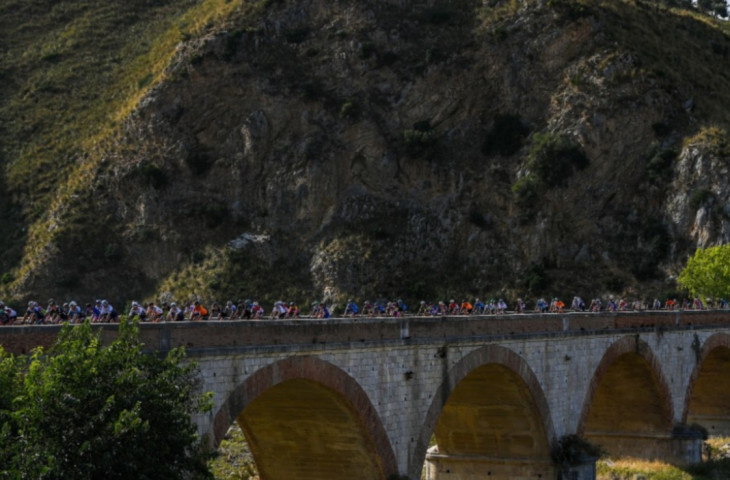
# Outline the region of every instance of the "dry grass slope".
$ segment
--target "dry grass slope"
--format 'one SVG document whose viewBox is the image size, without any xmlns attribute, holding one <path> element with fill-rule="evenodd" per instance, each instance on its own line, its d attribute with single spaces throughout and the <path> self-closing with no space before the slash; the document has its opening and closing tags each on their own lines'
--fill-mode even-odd
<svg viewBox="0 0 730 480">
<path fill-rule="evenodd" d="M 0 272 L 19 268 L 14 277 L 18 279 L 44 260 L 44 256 L 58 252 L 47 251 L 66 215 L 74 215 L 73 206 L 82 210 L 101 160 L 97 146 L 115 135 L 125 118 L 149 89 L 166 77 L 164 72 L 181 41 L 196 37 L 220 27 L 241 3 L 227 0 L 111 1 L 107 2 L 93 1 L 8 0 L 0 3 L 0 78 L 4 85 L 0 92 L 0 156 L 1 163 L 0 188 L 5 204 L 3 222 L 9 231 L 25 233 L 3 237 L 5 255 L 0 256 Z"/>
</svg>

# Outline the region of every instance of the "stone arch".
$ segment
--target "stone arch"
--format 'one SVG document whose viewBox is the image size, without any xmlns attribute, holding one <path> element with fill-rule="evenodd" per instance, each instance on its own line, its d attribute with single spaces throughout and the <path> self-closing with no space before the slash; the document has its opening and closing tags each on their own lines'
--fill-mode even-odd
<svg viewBox="0 0 730 480">
<path fill-rule="evenodd" d="M 583 405 L 577 431 L 589 440 L 602 445 L 615 455 L 623 455 L 636 450 L 637 442 L 645 441 L 648 445 L 653 442 L 652 437 L 669 437 L 672 431 L 674 415 L 672 397 L 667 383 L 663 375 L 660 363 L 647 343 L 642 340 L 638 334 L 621 338 L 608 348 L 593 375 Z M 653 454 L 650 448 L 646 448 L 647 456 L 652 458 Z"/>
<path fill-rule="evenodd" d="M 724 333 L 717 333 L 707 338 L 701 349 L 697 351 L 697 361 L 691 374 L 687 387 L 682 417 L 683 423 L 692 424 L 697 423 L 706 428 L 711 435 L 730 435 L 730 378 L 726 373 L 730 364 L 730 334 Z M 700 343 L 696 337 L 695 342 Z"/>
<path fill-rule="evenodd" d="M 544 434 L 548 447 L 555 445 L 556 441 L 554 428 L 547 400 L 537 377 L 524 359 L 512 350 L 498 345 L 487 345 L 468 354 L 449 370 L 434 395 L 418 436 L 413 452 L 413 456 L 409 462 L 409 472 L 410 478 L 420 478 L 421 472 L 431 437 L 435 430 L 444 409 L 451 395 L 463 380 L 473 372 L 483 367 L 495 366 L 508 372 L 521 380 L 529 394 L 534 412 L 537 417 Z"/>
<path fill-rule="evenodd" d="M 356 432 L 347 432 L 353 442 L 363 444 L 360 460 L 370 464 L 366 467 L 374 479 L 398 473 L 397 462 L 388 437 L 379 416 L 362 387 L 349 375 L 331 363 L 310 356 L 296 356 L 279 361 L 262 368 L 250 376 L 231 393 L 215 415 L 212 426 L 212 439 L 214 446 L 218 446 L 230 425 L 235 421 L 239 421 L 250 444 L 259 440 L 255 433 L 247 430 L 245 419 L 247 408 L 255 408 L 258 413 L 266 410 L 266 402 L 272 400 L 272 408 L 277 402 L 273 399 L 282 398 L 281 391 L 286 395 L 297 395 L 301 392 L 312 399 L 334 407 L 333 416 L 347 423 Z M 312 472 L 313 478 L 326 478 L 319 473 Z M 261 471 L 260 458 L 255 460 Z M 310 478 L 298 474 L 296 478 Z M 270 394 L 279 391 L 279 396 Z M 308 420 L 300 417 L 299 422 Z"/>
</svg>

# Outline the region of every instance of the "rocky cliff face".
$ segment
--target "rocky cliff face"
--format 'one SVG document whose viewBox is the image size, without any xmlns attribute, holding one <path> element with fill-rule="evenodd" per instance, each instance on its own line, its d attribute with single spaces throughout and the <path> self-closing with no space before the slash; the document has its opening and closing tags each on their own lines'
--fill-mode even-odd
<svg viewBox="0 0 730 480">
<path fill-rule="evenodd" d="M 57 211 L 62 230 L 41 260 L 12 286 L 19 297 L 63 290 L 76 295 L 94 295 L 101 289 L 120 298 L 167 293 L 181 299 L 194 294 L 210 299 L 338 296 L 432 298 L 455 295 L 599 294 L 672 289 L 671 277 L 695 247 L 729 241 L 725 109 L 730 91 L 727 68 L 728 36 L 715 28 L 665 9 L 617 2 L 497 1 L 279 1 L 246 4 L 225 23 L 180 44 L 163 80 L 147 93 L 119 133 L 88 153 L 101 159 L 88 190 Z M 691 59 L 708 68 L 700 72 L 682 71 Z M 89 219 L 100 234 L 88 239 Z M 667 57 L 681 50 L 681 59 Z"/>
</svg>

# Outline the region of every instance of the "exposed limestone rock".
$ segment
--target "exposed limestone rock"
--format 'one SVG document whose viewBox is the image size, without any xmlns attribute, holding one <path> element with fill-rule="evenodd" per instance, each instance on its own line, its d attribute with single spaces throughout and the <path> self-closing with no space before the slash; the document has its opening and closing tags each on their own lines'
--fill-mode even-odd
<svg viewBox="0 0 730 480">
<path fill-rule="evenodd" d="M 730 202 L 729 167 L 727 161 L 727 153 L 718 147 L 718 142 L 725 142 L 726 132 L 712 132 L 708 135 L 699 135 L 694 142 L 688 142 L 678 159 L 675 168 L 675 178 L 671 192 L 666 201 L 667 214 L 678 234 L 687 235 L 692 243 L 700 247 L 730 242 L 730 217 L 728 213 Z"/>
</svg>

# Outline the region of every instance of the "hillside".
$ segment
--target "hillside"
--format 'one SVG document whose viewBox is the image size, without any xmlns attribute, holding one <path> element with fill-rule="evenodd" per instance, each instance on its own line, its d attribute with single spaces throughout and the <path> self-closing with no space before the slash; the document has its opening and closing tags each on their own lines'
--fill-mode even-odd
<svg viewBox="0 0 730 480">
<path fill-rule="evenodd" d="M 616 294 L 662 294 L 674 288 L 672 277 L 695 247 L 729 241 L 727 170 L 730 93 L 730 41 L 727 25 L 700 14 L 643 1 L 331 1 L 82 1 L 4 0 L 0 5 L 0 76 L 7 87 L 0 91 L 3 232 L 0 261 L 4 294 L 19 299 L 50 296 L 86 299 L 105 295 L 119 304 L 135 297 L 295 299 L 401 296 L 414 300 L 459 295 Z"/>
</svg>

